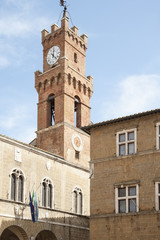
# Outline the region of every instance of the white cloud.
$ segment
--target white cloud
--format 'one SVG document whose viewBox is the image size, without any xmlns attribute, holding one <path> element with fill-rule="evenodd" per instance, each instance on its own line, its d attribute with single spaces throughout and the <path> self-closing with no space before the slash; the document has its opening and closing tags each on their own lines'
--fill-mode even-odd
<svg viewBox="0 0 160 240">
<path fill-rule="evenodd" d="M 35 138 L 35 134 L 36 126 L 34 126 L 35 123 L 34 115 L 30 109 L 31 108 L 27 105 L 17 105 L 17 106 L 10 109 L 7 108 L 10 106 L 6 105 L 6 110 L 3 114 L 3 116 L 0 116 L 0 123 L 1 133 L 17 140 L 28 143 Z"/>
<path fill-rule="evenodd" d="M 8 66 L 10 64 L 8 59 L 2 56 L 0 56 L 0 68 L 2 68 Z"/>
<path fill-rule="evenodd" d="M 38 33 L 39 35 L 39 30 L 47 25 L 51 22 L 51 19 L 48 19 L 48 17 L 41 17 L 35 10 L 36 6 L 33 5 L 38 4 L 38 0 L 36 4 L 34 1 L 22 0 L 4 0 L 2 5 L 0 17 L 0 36 L 14 37 L 18 37 L 21 38 L 25 36 L 25 37 L 29 34 L 34 34 Z"/>
<path fill-rule="evenodd" d="M 11 17 L 3 18 L 0 19 L 0 34 L 1 36 L 12 37 L 18 37 L 22 38 L 23 37 L 27 37 L 28 34 L 39 34 L 39 32 L 42 28 L 42 26 L 48 25 L 50 21 L 48 19 L 41 17 L 36 18 L 32 20 L 30 19 L 24 19 L 20 17 L 22 16 L 14 16 L 12 15 Z"/>
<path fill-rule="evenodd" d="M 103 111 L 103 113 L 105 108 L 106 110 L 105 111 L 104 118 L 106 119 L 124 116 L 157 108 L 159 108 L 160 106 L 160 75 L 134 75 L 136 76 L 131 76 L 124 79 L 119 83 L 116 95 L 114 99 L 112 98 L 110 102 L 104 104 Z"/>
</svg>

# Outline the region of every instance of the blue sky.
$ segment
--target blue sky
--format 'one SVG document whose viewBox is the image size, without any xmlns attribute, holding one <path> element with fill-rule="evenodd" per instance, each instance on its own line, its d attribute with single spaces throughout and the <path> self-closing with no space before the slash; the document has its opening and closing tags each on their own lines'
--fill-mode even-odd
<svg viewBox="0 0 160 240">
<path fill-rule="evenodd" d="M 88 46 L 86 64 L 86 75 L 92 75 L 94 78 L 94 92 L 91 102 L 92 112 L 91 121 L 95 123 L 106 120 L 135 113 L 153 109 L 160 107 L 160 13 L 160 0 L 116 0 L 86 1 L 68 0 L 69 5 L 68 10 L 71 16 L 73 24 L 79 28 L 80 34 L 84 33 L 88 35 Z M 41 30 L 45 28 L 50 31 L 50 26 L 58 21 L 62 9 L 59 5 L 59 0 L 0 0 L 0 84 L 0 133 L 24 142 L 29 142 L 35 137 L 35 133 L 37 126 L 37 103 L 38 97 L 34 85 L 34 72 L 37 70 L 42 70 L 42 59 Z"/>
</svg>

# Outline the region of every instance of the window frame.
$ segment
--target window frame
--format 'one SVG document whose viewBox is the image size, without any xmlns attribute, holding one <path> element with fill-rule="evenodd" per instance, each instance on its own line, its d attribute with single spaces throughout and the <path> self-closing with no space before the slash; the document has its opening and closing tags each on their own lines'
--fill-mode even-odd
<svg viewBox="0 0 160 240">
<path fill-rule="evenodd" d="M 134 129 L 129 129 L 117 132 L 116 135 L 116 153 L 117 157 L 122 156 L 120 157 L 124 156 L 133 155 L 137 153 L 137 128 L 132 128 Z M 130 143 L 134 143 L 134 153 L 128 153 L 128 148 L 129 150 L 128 146 Z M 121 145 L 125 145 L 125 154 L 123 155 L 120 154 L 120 147 Z M 128 140 L 128 134 L 131 133 L 134 132 L 134 140 Z M 126 135 L 125 136 L 125 141 L 120 142 L 119 139 L 122 134 Z"/>
<path fill-rule="evenodd" d="M 156 182 L 155 183 L 155 207 L 156 211 L 160 211 L 160 194 L 158 188 L 159 190 L 160 181 Z"/>
<path fill-rule="evenodd" d="M 41 185 L 41 206 L 45 208 L 54 209 L 54 186 L 51 180 L 52 179 L 45 177 L 47 178 L 43 178 Z M 50 205 L 49 202 L 49 186 L 51 186 L 50 199 Z M 44 191 L 45 195 L 43 196 L 43 185 L 44 187 Z M 44 197 L 44 205 L 43 203 L 43 199 Z"/>
<path fill-rule="evenodd" d="M 157 123 L 156 124 L 156 150 L 160 150 L 160 122 L 159 122 Z"/>
<path fill-rule="evenodd" d="M 84 203 L 84 198 L 82 190 L 80 187 L 74 187 L 73 191 L 72 192 L 72 212 L 76 214 L 83 215 Z"/>
<path fill-rule="evenodd" d="M 127 185 L 123 185 L 117 186 L 115 188 L 115 210 L 116 214 L 123 214 L 134 213 L 139 212 L 139 184 L 131 184 Z M 136 211 L 132 212 L 134 211 L 129 211 L 129 200 L 132 199 L 136 199 Z M 119 207 L 119 201 L 121 200 L 125 200 L 126 202 L 126 211 L 123 213 L 118 210 L 120 210 Z M 128 191 L 130 187 L 136 187 L 136 195 L 129 196 Z M 118 195 L 118 190 L 123 188 L 126 188 L 126 196 L 120 197 Z"/>
<path fill-rule="evenodd" d="M 12 170 L 10 176 L 10 200 L 15 202 L 24 203 L 25 199 L 25 176 L 22 170 L 20 169 L 18 169 L 16 168 Z M 12 199 L 12 178 L 13 174 L 15 178 L 14 191 L 14 199 Z M 21 197 L 19 194 L 19 179 L 22 178 L 21 193 L 20 191 Z M 19 199 L 19 195 L 21 199 L 20 201 Z"/>
</svg>

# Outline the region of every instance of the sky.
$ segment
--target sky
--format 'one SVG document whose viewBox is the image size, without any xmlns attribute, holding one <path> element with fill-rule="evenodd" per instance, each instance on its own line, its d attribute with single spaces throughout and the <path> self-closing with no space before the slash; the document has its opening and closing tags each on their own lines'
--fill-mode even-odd
<svg viewBox="0 0 160 240">
<path fill-rule="evenodd" d="M 67 2 L 70 15 L 70 28 L 74 25 L 78 27 L 80 35 L 84 33 L 88 36 L 88 46 L 86 58 L 86 76 L 91 75 L 94 79 L 93 95 L 91 101 L 91 121 L 94 123 L 149 110 L 160 108 L 160 4 L 160 0 L 103 0 L 99 1 L 93 0 L 68 0 Z M 62 9 L 59 5 L 59 0 L 0 0 L 0 134 L 28 143 L 36 137 L 35 132 L 37 128 L 37 108 L 38 96 L 34 86 L 34 72 L 38 70 L 42 71 L 42 65 L 43 61 L 42 57 L 41 30 L 46 29 L 50 32 L 50 26 L 55 23 L 60 26 L 60 21 L 58 21 L 61 15 Z"/>
</svg>

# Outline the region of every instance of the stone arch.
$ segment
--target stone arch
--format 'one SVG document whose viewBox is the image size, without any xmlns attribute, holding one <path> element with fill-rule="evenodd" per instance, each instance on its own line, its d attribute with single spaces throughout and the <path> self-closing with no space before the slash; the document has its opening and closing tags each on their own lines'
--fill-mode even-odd
<svg viewBox="0 0 160 240">
<path fill-rule="evenodd" d="M 91 96 L 91 90 L 92 89 L 88 88 L 88 93 L 89 99 Z"/>
<path fill-rule="evenodd" d="M 78 40 L 79 39 L 75 38 L 76 44 L 78 44 Z"/>
<path fill-rule="evenodd" d="M 86 86 L 87 85 L 83 84 L 83 91 L 86 96 Z"/>
<path fill-rule="evenodd" d="M 82 86 L 80 79 L 78 82 L 78 89 L 80 93 L 81 91 L 81 84 Z"/>
<path fill-rule="evenodd" d="M 44 90 L 45 90 L 47 86 L 48 81 L 47 78 L 44 82 Z"/>
<path fill-rule="evenodd" d="M 67 31 L 69 38 L 71 35 L 69 31 L 68 31 Z"/>
<path fill-rule="evenodd" d="M 53 76 L 50 81 L 50 86 L 52 87 L 55 81 L 55 78 Z"/>
<path fill-rule="evenodd" d="M 40 232 L 39 232 L 36 237 L 35 240 L 57 240 L 57 239 L 54 233 L 48 230 L 44 230 Z"/>
<path fill-rule="evenodd" d="M 72 40 L 74 41 L 74 35 L 70 35 L 72 36 Z"/>
<path fill-rule="evenodd" d="M 42 84 L 43 83 L 39 82 L 38 87 L 38 92 L 42 91 L 41 90 Z"/>
<path fill-rule="evenodd" d="M 20 227 L 15 225 L 12 225 L 4 229 L 1 235 L 0 240 L 29 240 L 29 239 L 25 231 Z"/>
<path fill-rule="evenodd" d="M 73 86 L 75 90 L 76 88 L 76 79 L 77 78 L 73 77 Z"/>
<path fill-rule="evenodd" d="M 61 73 L 58 73 L 57 80 L 57 86 L 59 84 L 61 77 Z"/>
<path fill-rule="evenodd" d="M 68 84 L 71 85 L 71 74 L 69 72 L 68 77 Z"/>
</svg>

